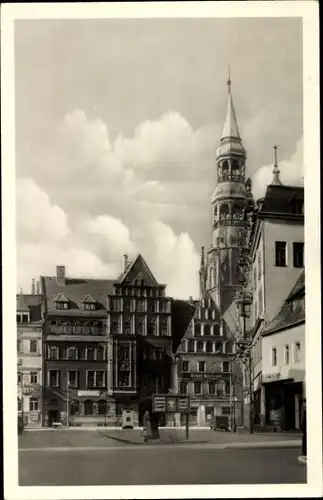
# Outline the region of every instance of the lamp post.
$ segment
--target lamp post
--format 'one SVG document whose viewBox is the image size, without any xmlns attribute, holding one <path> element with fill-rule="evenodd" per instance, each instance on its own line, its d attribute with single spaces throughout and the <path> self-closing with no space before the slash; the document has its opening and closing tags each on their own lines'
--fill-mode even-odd
<svg viewBox="0 0 323 500">
<path fill-rule="evenodd" d="M 67 371 L 66 386 L 66 428 L 70 427 L 69 426 L 69 384 L 68 373 Z"/>
</svg>

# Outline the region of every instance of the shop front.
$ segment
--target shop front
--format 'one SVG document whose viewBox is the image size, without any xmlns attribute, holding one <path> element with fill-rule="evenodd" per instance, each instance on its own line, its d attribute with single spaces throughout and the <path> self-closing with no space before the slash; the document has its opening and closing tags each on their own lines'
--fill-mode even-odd
<svg viewBox="0 0 323 500">
<path fill-rule="evenodd" d="M 300 419 L 303 396 L 303 386 L 302 382 L 295 382 L 293 379 L 277 380 L 270 381 L 265 379 L 263 382 L 265 387 L 265 408 L 266 406 L 265 420 L 266 426 L 272 427 L 275 431 L 287 431 L 300 429 Z"/>
</svg>

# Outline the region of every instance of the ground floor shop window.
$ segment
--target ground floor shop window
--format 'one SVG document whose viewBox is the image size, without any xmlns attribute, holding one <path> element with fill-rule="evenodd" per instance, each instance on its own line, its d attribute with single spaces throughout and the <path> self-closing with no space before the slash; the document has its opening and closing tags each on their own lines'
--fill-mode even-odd
<svg viewBox="0 0 323 500">
<path fill-rule="evenodd" d="M 84 401 L 84 411 L 85 415 L 93 415 L 94 407 L 94 405 L 92 400 L 88 400 Z"/>
</svg>

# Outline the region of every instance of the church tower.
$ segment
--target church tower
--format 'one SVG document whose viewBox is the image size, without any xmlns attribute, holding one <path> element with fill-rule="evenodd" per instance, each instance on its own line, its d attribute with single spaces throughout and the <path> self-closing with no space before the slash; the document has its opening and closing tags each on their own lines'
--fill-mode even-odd
<svg viewBox="0 0 323 500">
<path fill-rule="evenodd" d="M 246 193 L 245 178 L 245 172 L 246 152 L 243 146 L 239 132 L 231 89 L 230 77 L 228 81 L 228 102 L 227 113 L 220 143 L 216 153 L 217 183 L 211 199 L 212 213 L 212 243 L 207 253 L 206 260 L 206 278 L 205 287 L 210 293 L 222 315 L 234 300 L 238 286 L 239 278 L 239 250 L 244 240 L 244 231 L 243 210 Z"/>
</svg>

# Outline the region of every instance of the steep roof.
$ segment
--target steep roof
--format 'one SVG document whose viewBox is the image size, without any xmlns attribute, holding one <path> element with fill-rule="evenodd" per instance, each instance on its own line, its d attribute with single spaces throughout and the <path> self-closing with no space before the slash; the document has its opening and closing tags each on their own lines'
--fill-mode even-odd
<svg viewBox="0 0 323 500">
<path fill-rule="evenodd" d="M 228 84 L 228 99 L 227 112 L 221 138 L 235 138 L 240 139 L 239 129 L 238 127 L 236 115 L 233 100 L 231 90 L 231 83 L 229 79 Z"/>
<path fill-rule="evenodd" d="M 292 186 L 274 185 L 272 184 L 267 187 L 266 194 L 261 204 L 260 214 L 276 214 L 300 217 L 304 214 L 299 213 L 295 213 L 295 202 L 304 202 L 304 187 Z"/>
<path fill-rule="evenodd" d="M 197 315 L 199 307 L 203 307 L 203 300 L 210 300 L 210 307 L 206 307 L 211 310 L 215 310 L 215 317 L 212 321 L 215 323 L 220 323 L 221 320 L 220 313 L 212 297 L 207 290 L 203 295 L 200 300 L 195 300 L 191 302 L 187 302 L 183 301 L 182 309 L 181 324 L 182 328 L 181 332 L 182 336 L 178 343 L 177 352 L 181 352 L 181 347 L 185 339 L 190 338 L 193 332 L 192 329 L 192 319 Z M 176 329 L 175 324 L 172 328 Z M 185 330 L 183 332 L 184 326 Z M 186 306 L 183 305 L 186 304 Z"/>
<path fill-rule="evenodd" d="M 181 342 L 185 337 L 186 332 L 194 316 L 195 311 L 195 307 L 196 301 L 192 303 L 182 300 L 176 299 L 172 301 L 172 327 L 173 347 L 173 351 L 176 352 L 180 346 Z"/>
<path fill-rule="evenodd" d="M 228 83 L 228 99 L 227 112 L 222 133 L 221 138 L 221 143 L 217 150 L 217 155 L 218 157 L 223 155 L 236 154 L 245 156 L 245 150 L 242 144 L 239 131 L 236 115 L 235 109 L 232 96 L 231 87 L 231 82 L 229 77 Z"/>
<path fill-rule="evenodd" d="M 112 294 L 113 290 L 114 280 L 102 279 L 74 278 L 66 278 L 64 286 L 57 285 L 56 277 L 42 277 L 41 278 L 43 290 L 45 298 L 45 307 L 48 314 L 54 313 L 58 315 L 67 316 L 72 314 L 91 316 L 101 316 L 106 314 L 107 300 L 107 295 Z M 87 294 L 90 295 L 97 305 L 96 311 L 84 311 L 82 305 Z M 65 297 L 69 302 L 69 310 L 56 310 L 55 301 L 59 295 Z"/>
<path fill-rule="evenodd" d="M 147 285 L 154 286 L 158 286 L 158 283 L 141 254 L 138 254 L 134 261 L 129 265 L 124 273 L 119 280 L 120 283 L 129 284 L 133 284 L 134 281 L 138 279 L 143 281 Z"/>
<path fill-rule="evenodd" d="M 38 294 L 39 295 L 33 294 L 16 294 L 16 308 L 17 312 L 30 312 L 30 322 L 36 322 L 41 320 L 41 307 L 43 296 Z"/>
<path fill-rule="evenodd" d="M 299 322 L 305 321 L 305 311 L 303 307 L 298 309 L 293 307 L 293 302 L 296 298 L 305 296 L 305 271 L 302 271 L 292 290 L 286 299 L 281 309 L 275 318 L 268 325 L 263 332 L 263 335 L 269 334 L 274 331 L 285 328 Z"/>
</svg>

